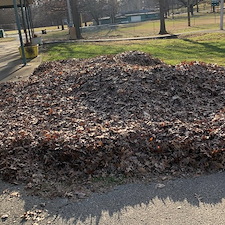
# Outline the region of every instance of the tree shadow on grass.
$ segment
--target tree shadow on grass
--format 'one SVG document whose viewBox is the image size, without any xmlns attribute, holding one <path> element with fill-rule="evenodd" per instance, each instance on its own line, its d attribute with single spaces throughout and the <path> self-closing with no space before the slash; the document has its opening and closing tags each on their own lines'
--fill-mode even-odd
<svg viewBox="0 0 225 225">
<path fill-rule="evenodd" d="M 211 52 L 213 52 L 213 54 L 220 55 L 220 57 L 225 57 L 225 48 L 223 46 L 219 47 L 212 44 L 201 42 L 196 41 L 189 39 L 181 39 L 183 40 L 190 43 L 195 45 L 199 45 L 203 46 L 203 47 Z"/>
<path fill-rule="evenodd" d="M 125 51 L 125 48 L 122 47 L 120 48 L 119 49 L 112 46 L 100 46 L 94 47 L 96 46 L 90 47 L 89 45 L 86 51 L 85 46 L 84 44 L 82 48 L 79 45 L 78 48 L 71 47 L 69 44 L 62 44 L 63 46 L 63 51 L 58 49 L 57 54 L 59 54 L 61 55 L 57 58 L 59 59 L 63 59 L 78 58 L 82 59 L 83 58 L 92 58 L 103 55 L 115 54 L 119 52 Z M 54 53 L 55 51 L 54 46 L 58 47 L 54 43 L 53 45 L 49 45 L 48 50 L 46 49 L 44 50 L 45 52 L 50 51 L 50 53 L 52 48 Z"/>
</svg>

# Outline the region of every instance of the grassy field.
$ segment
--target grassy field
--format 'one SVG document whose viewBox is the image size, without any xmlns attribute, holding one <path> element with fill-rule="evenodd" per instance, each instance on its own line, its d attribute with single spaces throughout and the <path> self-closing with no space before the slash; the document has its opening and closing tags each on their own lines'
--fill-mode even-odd
<svg viewBox="0 0 225 225">
<path fill-rule="evenodd" d="M 16 40 L 14 39 L 16 38 L 12 38 L 8 37 L 10 38 L 7 37 L 5 38 L 0 38 L 0 43 L 3 42 L 8 42 Z"/>
<path fill-rule="evenodd" d="M 44 29 L 54 31 L 54 30 L 58 30 L 58 27 L 56 26 L 51 26 L 49 27 L 44 27 L 34 28 L 34 32 L 39 32 Z M 5 31 L 6 35 L 14 35 L 18 33 L 18 31 L 16 30 L 8 30 L 10 31 Z"/>
<path fill-rule="evenodd" d="M 174 65 L 179 63 L 183 61 L 201 61 L 209 63 L 216 63 L 219 65 L 225 66 L 225 31 L 210 33 L 197 33 L 190 35 L 182 35 L 176 39 L 156 39 L 141 41 L 126 41 L 110 42 L 88 43 L 69 43 L 46 45 L 42 53 L 44 61 L 49 61 L 61 59 L 78 58 L 88 58 L 97 56 L 101 55 L 114 54 L 126 51 L 133 50 L 138 50 L 143 51 L 149 53 L 154 57 L 160 58 L 166 63 Z"/>
<path fill-rule="evenodd" d="M 117 37 L 121 38 L 132 37 L 139 37 L 155 35 L 159 34 L 159 20 L 153 21 L 148 21 L 140 23 L 121 25 L 114 29 L 109 29 L 100 31 L 92 32 L 85 32 L 82 34 L 85 39 L 102 38 L 112 38 Z M 219 13 L 199 13 L 191 18 L 191 27 L 188 26 L 187 21 L 186 14 L 175 15 L 174 19 L 170 16 L 166 21 L 166 28 L 168 33 L 178 33 L 189 32 L 201 30 L 219 29 Z"/>
<path fill-rule="evenodd" d="M 210 3 L 205 1 L 199 5 L 200 13 L 194 12 L 194 16 L 191 17 L 191 25 L 189 28 L 187 21 L 187 17 L 186 8 L 174 9 L 174 15 L 170 14 L 166 20 L 166 26 L 167 32 L 172 34 L 187 33 L 195 31 L 218 30 L 220 26 L 220 20 L 219 7 L 216 8 L 216 12 L 212 14 Z M 94 30 L 89 27 L 83 29 L 82 35 L 84 39 L 96 39 L 117 38 L 138 37 L 142 37 L 158 35 L 159 31 L 159 20 L 155 20 L 153 21 L 149 21 L 137 23 L 124 24 L 120 24 L 115 27 L 110 26 L 105 29 L 98 29 Z M 38 34 L 42 37 L 44 41 L 63 40 L 69 40 L 69 31 L 65 25 L 65 30 L 58 29 L 57 25 L 51 27 L 44 27 L 34 28 L 34 32 Z M 19 32 L 15 31 L 6 31 L 6 35 L 16 34 Z M 47 34 L 41 34 L 41 30 L 46 29 Z"/>
<path fill-rule="evenodd" d="M 121 24 L 116 27 L 110 27 L 107 29 L 101 29 L 97 30 L 85 29 L 87 30 L 81 33 L 84 39 L 120 38 L 135 37 L 140 37 L 153 36 L 159 34 L 159 20 L 154 21 L 149 21 L 138 23 L 125 24 Z M 166 26 L 167 32 L 173 34 L 177 34 L 186 32 L 186 33 L 195 31 L 214 30 L 218 30 L 219 28 L 220 17 L 219 13 L 209 13 L 207 11 L 200 13 L 196 13 L 191 19 L 191 26 L 189 27 L 187 23 L 187 17 L 186 13 L 180 14 L 175 15 L 174 18 L 170 17 L 166 18 Z M 64 31 L 58 30 L 54 30 L 51 32 L 47 32 L 47 35 L 42 35 L 43 41 L 62 40 L 69 40 L 68 29 L 62 30 Z"/>
</svg>

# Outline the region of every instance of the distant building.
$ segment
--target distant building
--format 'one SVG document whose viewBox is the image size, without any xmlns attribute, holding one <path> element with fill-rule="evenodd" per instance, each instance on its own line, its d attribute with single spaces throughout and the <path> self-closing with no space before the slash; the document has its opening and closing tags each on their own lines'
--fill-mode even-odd
<svg viewBox="0 0 225 225">
<path fill-rule="evenodd" d="M 126 23 L 139 22 L 151 20 L 155 20 L 159 19 L 159 12 L 146 12 L 142 13 L 138 13 L 126 14 L 122 16 L 116 16 L 116 23 L 120 24 L 122 23 Z M 111 22 L 110 17 L 99 18 L 100 24 L 101 25 L 110 24 Z"/>
</svg>

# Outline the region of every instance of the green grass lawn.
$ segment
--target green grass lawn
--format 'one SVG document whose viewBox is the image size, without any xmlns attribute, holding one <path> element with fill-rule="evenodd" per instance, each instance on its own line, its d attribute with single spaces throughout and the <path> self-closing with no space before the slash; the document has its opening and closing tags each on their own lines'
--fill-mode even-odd
<svg viewBox="0 0 225 225">
<path fill-rule="evenodd" d="M 191 35 L 182 35 L 176 39 L 158 39 L 139 41 L 126 41 L 110 42 L 88 43 L 69 43 L 46 45 L 44 50 L 42 54 L 44 61 L 50 61 L 62 59 L 77 58 L 89 58 L 101 55 L 115 54 L 126 51 L 133 50 L 138 50 L 143 51 L 149 53 L 154 57 L 160 58 L 166 63 L 174 65 L 179 63 L 183 61 L 201 61 L 209 63 L 216 63 L 219 65 L 225 66 L 225 31 L 213 33 L 198 33 Z"/>
</svg>

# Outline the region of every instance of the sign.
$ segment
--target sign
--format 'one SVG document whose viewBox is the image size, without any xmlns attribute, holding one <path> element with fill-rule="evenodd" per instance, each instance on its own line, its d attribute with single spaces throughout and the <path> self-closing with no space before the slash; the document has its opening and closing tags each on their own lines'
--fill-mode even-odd
<svg viewBox="0 0 225 225">
<path fill-rule="evenodd" d="M 211 0 L 211 5 L 214 6 L 219 6 L 220 0 Z"/>
</svg>

